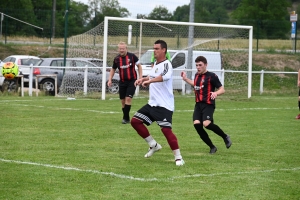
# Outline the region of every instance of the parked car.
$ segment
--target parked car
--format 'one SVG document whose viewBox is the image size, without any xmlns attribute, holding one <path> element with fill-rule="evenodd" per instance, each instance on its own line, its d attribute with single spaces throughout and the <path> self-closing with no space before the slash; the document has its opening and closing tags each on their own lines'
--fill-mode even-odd
<svg viewBox="0 0 300 200">
<path fill-rule="evenodd" d="M 35 67 L 33 73 L 34 76 L 38 75 L 55 74 L 57 75 L 57 85 L 59 89 L 63 83 L 63 88 L 64 92 L 73 93 L 80 90 L 83 91 L 84 83 L 84 68 L 64 68 L 64 58 L 42 58 L 35 66 L 49 66 L 49 68 L 41 67 Z M 87 61 L 87 58 L 66 58 L 66 67 L 83 67 L 88 66 L 88 91 L 101 91 L 102 87 L 102 71 L 101 67 L 103 66 L 103 61 L 98 58 L 98 65 L 91 62 Z M 42 85 L 43 90 L 50 92 L 50 94 L 55 94 L 55 84 L 54 77 L 42 77 L 38 79 L 39 83 L 39 89 Z M 119 89 L 119 76 L 115 75 L 113 78 L 113 86 L 106 89 L 111 93 L 118 93 Z M 109 72 L 106 72 L 106 83 L 109 76 Z M 55 67 L 63 67 L 61 68 L 53 68 Z M 35 77 L 34 79 L 34 85 L 35 83 Z"/>
<path fill-rule="evenodd" d="M 20 75 L 24 75 L 24 80 L 25 84 L 29 80 L 28 78 L 30 69 L 28 67 L 24 67 L 24 66 L 35 65 L 40 59 L 40 58 L 36 56 L 22 55 L 12 55 L 5 58 L 5 59 L 0 62 L 0 69 L 2 72 L 2 66 L 7 62 L 12 62 L 17 64 L 19 68 L 19 73 Z M 5 84 L 9 87 L 6 88 L 9 90 L 17 90 L 17 85 L 16 83 L 17 79 L 10 80 L 6 80 L 2 75 L 2 73 L 0 73 L 0 82 L 1 90 L 3 91 L 4 88 L 2 87 L 4 83 Z"/>
<path fill-rule="evenodd" d="M 101 67 L 103 67 L 103 61 L 102 59 L 92 58 L 85 58 L 79 57 L 75 59 L 79 59 L 91 62 Z M 106 71 L 109 72 L 110 72 L 110 71 L 112 67 L 107 64 L 106 67 Z M 117 69 L 115 73 L 118 73 L 118 69 Z"/>
<path fill-rule="evenodd" d="M 188 51 L 186 50 L 170 50 L 168 49 L 169 54 L 170 52 L 172 66 L 174 70 L 173 71 L 173 89 L 180 90 L 182 89 L 182 84 L 181 71 L 182 71 L 188 68 Z M 220 71 L 222 68 L 222 56 L 220 52 L 206 51 L 193 51 L 192 58 L 192 63 L 194 63 L 194 61 L 199 55 L 205 56 L 209 64 L 208 69 L 208 70 L 212 71 L 217 70 L 215 71 Z M 148 50 L 146 53 L 141 56 L 140 61 L 142 66 L 143 72 L 143 76 L 147 76 L 151 70 L 152 66 L 151 65 L 151 56 L 153 52 L 153 50 Z M 221 72 L 214 72 L 220 77 L 221 77 Z M 196 71 L 192 72 L 192 79 L 194 76 L 195 72 Z M 195 65 L 193 64 L 191 69 L 195 69 Z"/>
</svg>

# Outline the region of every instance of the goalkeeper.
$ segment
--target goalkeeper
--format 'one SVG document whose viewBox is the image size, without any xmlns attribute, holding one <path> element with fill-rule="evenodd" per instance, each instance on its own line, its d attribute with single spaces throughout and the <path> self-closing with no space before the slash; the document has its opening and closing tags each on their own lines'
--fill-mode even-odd
<svg viewBox="0 0 300 200">
<path fill-rule="evenodd" d="M 195 60 L 197 72 L 193 80 L 188 79 L 185 72 L 181 72 L 182 79 L 189 84 L 194 87 L 195 99 L 196 103 L 194 109 L 193 117 L 194 127 L 200 137 L 210 148 L 210 153 L 213 154 L 217 151 L 217 147 L 213 144 L 204 128 L 212 131 L 221 137 L 222 137 L 227 148 L 231 148 L 230 147 L 232 143 L 230 139 L 229 135 L 225 134 L 219 126 L 215 124 L 213 119 L 213 115 L 215 108 L 215 100 L 218 96 L 223 94 L 225 91 L 218 77 L 215 73 L 207 71 L 207 62 L 206 58 L 202 56 L 198 56 Z"/>
</svg>

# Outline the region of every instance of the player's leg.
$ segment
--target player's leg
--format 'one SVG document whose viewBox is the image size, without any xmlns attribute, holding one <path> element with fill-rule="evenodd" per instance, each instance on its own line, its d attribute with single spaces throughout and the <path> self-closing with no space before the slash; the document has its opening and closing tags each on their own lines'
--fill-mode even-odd
<svg viewBox="0 0 300 200">
<path fill-rule="evenodd" d="M 207 133 L 203 127 L 202 119 L 203 114 L 202 112 L 201 103 L 196 103 L 194 110 L 193 117 L 194 127 L 200 137 L 204 143 L 210 147 L 210 153 L 212 154 L 216 152 L 218 150 L 212 142 Z"/>
<path fill-rule="evenodd" d="M 128 122 L 129 124 L 130 118 L 130 114 L 129 114 L 131 109 L 132 99 L 135 93 L 136 87 L 134 85 L 135 80 L 131 80 L 133 81 L 128 81 L 126 90 L 126 94 L 124 104 L 124 118 L 127 124 Z"/>
<path fill-rule="evenodd" d="M 168 143 L 170 147 L 173 152 L 175 158 L 175 162 L 176 166 L 179 166 L 184 165 L 184 161 L 181 155 L 181 154 L 177 138 L 175 134 L 173 133 L 172 128 L 172 118 L 173 112 L 162 107 L 154 107 L 151 111 L 151 115 L 157 123 L 161 128 L 161 130 L 167 140 Z"/>
<path fill-rule="evenodd" d="M 221 137 L 222 137 L 227 148 L 231 148 L 230 147 L 232 143 L 229 135 L 225 134 L 224 132 L 218 125 L 214 124 L 213 116 L 214 110 L 215 109 L 214 105 L 210 105 L 208 104 L 204 106 L 203 111 L 203 124 L 205 128 L 212 131 Z"/>
<path fill-rule="evenodd" d="M 147 104 L 144 106 L 135 113 L 131 120 L 131 124 L 132 126 L 143 139 L 148 143 L 149 147 L 148 151 L 145 155 L 145 157 L 149 157 L 153 155 L 155 153 L 154 152 L 158 151 L 162 148 L 160 144 L 157 143 L 155 139 L 151 136 L 145 124 L 148 126 L 151 125 L 154 120 L 153 119 L 150 115 L 150 110 L 152 109 L 150 105 Z"/>
<path fill-rule="evenodd" d="M 127 124 L 125 122 L 125 109 L 124 111 L 125 105 L 126 89 L 126 87 L 127 89 L 126 84 L 120 82 L 119 87 L 119 96 L 121 103 L 122 107 L 122 111 L 123 115 L 122 122 L 123 124 Z"/>
</svg>

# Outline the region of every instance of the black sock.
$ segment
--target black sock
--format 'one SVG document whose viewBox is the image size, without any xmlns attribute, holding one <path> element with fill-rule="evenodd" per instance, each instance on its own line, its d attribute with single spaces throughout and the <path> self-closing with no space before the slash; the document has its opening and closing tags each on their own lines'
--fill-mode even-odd
<svg viewBox="0 0 300 200">
<path fill-rule="evenodd" d="M 202 124 L 194 124 L 194 126 L 201 139 L 211 148 L 215 147 L 209 137 L 207 133 L 203 128 Z"/>
<path fill-rule="evenodd" d="M 299 112 L 300 110 L 300 101 L 298 101 L 298 102 Z"/>
<path fill-rule="evenodd" d="M 224 139 L 226 139 L 227 136 L 219 126 L 215 124 L 211 123 L 206 127 L 206 128 L 212 131 Z"/>
<path fill-rule="evenodd" d="M 130 119 L 129 112 L 130 114 L 131 105 L 129 105 L 125 104 L 124 111 L 124 118 L 125 120 L 129 120 Z"/>
<path fill-rule="evenodd" d="M 122 109 L 123 115 L 123 119 L 125 119 L 125 112 L 123 107 Z"/>
</svg>

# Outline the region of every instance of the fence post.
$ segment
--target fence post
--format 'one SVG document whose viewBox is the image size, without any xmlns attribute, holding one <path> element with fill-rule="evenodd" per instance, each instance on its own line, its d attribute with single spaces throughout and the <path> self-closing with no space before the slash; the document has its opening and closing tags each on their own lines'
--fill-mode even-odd
<svg viewBox="0 0 300 200">
<path fill-rule="evenodd" d="M 264 76 L 264 70 L 261 70 L 260 77 L 260 94 L 264 93 L 263 92 L 263 88 Z"/>
<path fill-rule="evenodd" d="M 88 77 L 88 67 L 89 66 L 85 65 L 84 72 L 84 89 L 83 87 L 84 91 L 84 94 L 86 97 L 87 93 L 87 85 L 88 79 L 87 81 Z"/>
<path fill-rule="evenodd" d="M 29 72 L 29 90 L 28 93 L 29 91 L 29 96 L 32 96 L 33 82 L 33 64 L 30 64 L 29 69 L 30 69 Z"/>
<path fill-rule="evenodd" d="M 185 81 L 182 80 L 182 95 L 185 95 Z"/>
<path fill-rule="evenodd" d="M 224 87 L 225 74 L 224 67 L 221 72 L 221 76 L 220 79 L 221 77 L 221 82 Z"/>
</svg>

